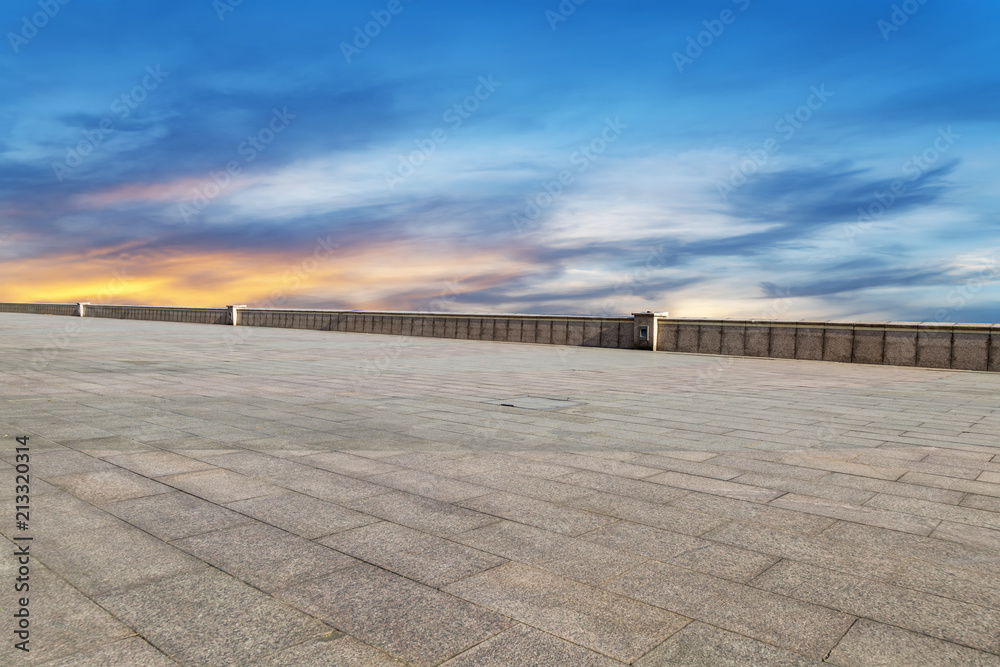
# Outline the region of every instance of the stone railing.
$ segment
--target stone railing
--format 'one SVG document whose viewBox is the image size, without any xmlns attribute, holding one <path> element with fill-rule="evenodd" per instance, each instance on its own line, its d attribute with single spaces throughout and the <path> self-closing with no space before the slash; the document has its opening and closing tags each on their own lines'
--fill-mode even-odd
<svg viewBox="0 0 1000 667">
<path fill-rule="evenodd" d="M 0 312 L 9 312 L 264 327 L 275 327 L 344 332 L 648 350 L 687 353 L 991 371 L 1000 371 L 1000 324 L 958 324 L 934 322 L 862 322 L 743 320 L 667 317 L 665 313 L 646 312 L 620 317 L 472 314 L 417 312 L 275 309 L 250 308 L 240 305 L 212 308 L 198 308 L 86 304 L 0 303 Z"/>
<path fill-rule="evenodd" d="M 220 308 L 201 308 L 148 306 L 79 304 L 85 317 L 91 317 L 192 323 L 213 324 L 230 324 L 230 310 L 224 307 Z"/>
<path fill-rule="evenodd" d="M 76 315 L 78 310 L 77 304 L 35 303 L 22 303 L 0 302 L 0 312 L 7 312 L 37 314 L 58 315 Z"/>
<path fill-rule="evenodd" d="M 348 332 L 530 343 L 621 348 L 631 348 L 633 342 L 632 317 L 594 317 L 434 313 L 426 312 L 285 310 L 244 308 L 238 310 L 237 323 L 242 326 L 282 327 Z"/>
<path fill-rule="evenodd" d="M 656 346 L 646 346 L 660 351 L 813 360 L 989 371 L 1000 371 L 1000 324 L 959 324 L 935 322 L 860 322 L 778 321 L 645 317 L 656 320 L 650 335 Z M 636 314 L 637 325 L 644 315 Z"/>
</svg>

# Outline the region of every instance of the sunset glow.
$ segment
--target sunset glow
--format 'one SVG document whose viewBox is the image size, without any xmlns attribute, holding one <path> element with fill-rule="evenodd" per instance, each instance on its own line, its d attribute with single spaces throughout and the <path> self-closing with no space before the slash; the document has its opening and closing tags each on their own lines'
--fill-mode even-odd
<svg viewBox="0 0 1000 667">
<path fill-rule="evenodd" d="M 240 303 L 325 308 L 376 308 L 615 315 L 650 309 L 683 316 L 985 321 L 1000 320 L 1000 237 L 997 233 L 998 181 L 996 2 L 919 2 L 901 20 L 890 2 L 795 3 L 721 0 L 718 6 L 697 2 L 403 2 L 388 22 L 371 24 L 382 5 L 354 2 L 130 2 L 70 3 L 26 38 L 21 18 L 38 9 L 31 1 L 6 3 L 0 13 L 8 44 L 0 60 L 0 301 L 109 302 L 202 306 Z"/>
</svg>

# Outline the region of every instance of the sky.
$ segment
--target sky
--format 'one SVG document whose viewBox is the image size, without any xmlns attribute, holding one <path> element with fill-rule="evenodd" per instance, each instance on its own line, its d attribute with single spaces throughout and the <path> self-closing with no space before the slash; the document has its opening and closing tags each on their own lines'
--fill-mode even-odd
<svg viewBox="0 0 1000 667">
<path fill-rule="evenodd" d="M 1000 322 L 1000 51 L 996 48 L 1000 2 L 952 0 L 797 2 L 774 0 L 631 1 L 623 0 L 387 0 L 324 2 L 240 0 L 7 0 L 0 13 L 0 300 L 183 305 L 614 315 L 651 310 L 684 317 Z"/>
</svg>

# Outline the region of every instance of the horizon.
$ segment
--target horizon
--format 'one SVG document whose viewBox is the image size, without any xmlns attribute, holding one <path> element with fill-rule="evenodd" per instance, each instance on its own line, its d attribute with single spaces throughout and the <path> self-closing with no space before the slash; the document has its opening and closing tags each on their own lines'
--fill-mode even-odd
<svg viewBox="0 0 1000 667">
<path fill-rule="evenodd" d="M 673 317 L 1000 322 L 1000 241 L 997 234 L 998 60 L 993 43 L 1000 7 L 986 2 L 845 2 L 834 6 L 753 0 L 675 3 L 558 0 L 476 4 L 403 0 L 335 3 L 100 3 L 37 0 L 4 5 L 0 115 L 0 300 L 206 306 L 227 303 L 311 309 L 475 312 L 620 315 L 652 309 Z"/>
</svg>

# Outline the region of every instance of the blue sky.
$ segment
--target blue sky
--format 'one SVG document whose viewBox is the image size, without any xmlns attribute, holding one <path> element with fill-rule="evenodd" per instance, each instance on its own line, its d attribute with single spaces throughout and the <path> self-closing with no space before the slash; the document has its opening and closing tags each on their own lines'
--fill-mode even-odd
<svg viewBox="0 0 1000 667">
<path fill-rule="evenodd" d="M 0 300 L 188 304 L 592 314 L 664 309 L 677 316 L 1000 322 L 997 148 L 1000 71 L 995 40 L 1000 14 L 997 3 L 927 0 L 820 3 L 749 0 L 702 2 L 549 1 L 467 2 L 298 2 L 17 0 L 0 8 Z"/>
</svg>

